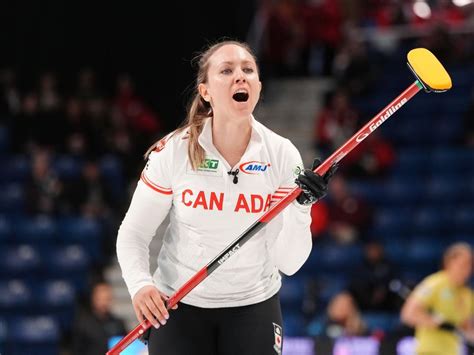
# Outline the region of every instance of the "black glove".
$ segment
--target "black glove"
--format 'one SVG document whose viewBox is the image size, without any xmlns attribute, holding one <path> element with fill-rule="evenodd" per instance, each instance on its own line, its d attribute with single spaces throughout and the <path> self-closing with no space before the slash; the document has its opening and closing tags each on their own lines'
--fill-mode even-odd
<svg viewBox="0 0 474 355">
<path fill-rule="evenodd" d="M 449 322 L 443 321 L 445 322 L 440 323 L 438 327 L 440 329 L 442 329 L 448 331 L 453 332 L 457 331 L 457 327 L 453 324 Z"/>
<path fill-rule="evenodd" d="M 327 194 L 328 184 L 329 180 L 338 168 L 337 164 L 332 165 L 330 169 L 322 176 L 321 176 L 313 171 L 322 163 L 320 159 L 316 158 L 313 162 L 312 169 L 306 169 L 301 173 L 298 176 L 295 180 L 295 182 L 302 190 L 301 194 L 295 199 L 302 205 L 310 205 L 315 203 L 322 198 Z"/>
</svg>

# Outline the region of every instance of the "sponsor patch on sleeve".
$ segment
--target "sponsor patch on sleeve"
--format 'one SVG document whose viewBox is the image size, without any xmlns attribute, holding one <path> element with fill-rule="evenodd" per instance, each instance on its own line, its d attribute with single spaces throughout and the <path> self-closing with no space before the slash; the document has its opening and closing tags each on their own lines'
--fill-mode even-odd
<svg viewBox="0 0 474 355">
<path fill-rule="evenodd" d="M 167 141 L 167 137 L 165 137 L 161 139 L 156 143 L 156 146 L 154 150 L 152 151 L 156 152 L 159 152 L 164 149 Z"/>
</svg>

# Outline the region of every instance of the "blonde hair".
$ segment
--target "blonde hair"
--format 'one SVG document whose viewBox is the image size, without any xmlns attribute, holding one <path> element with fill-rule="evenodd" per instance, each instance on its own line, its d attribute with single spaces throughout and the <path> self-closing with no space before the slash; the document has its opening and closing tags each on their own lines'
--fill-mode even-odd
<svg viewBox="0 0 474 355">
<path fill-rule="evenodd" d="M 448 247 L 443 254 L 443 267 L 446 267 L 449 262 L 454 259 L 455 259 L 461 254 L 465 252 L 472 253 L 473 251 L 470 245 L 466 242 L 456 242 Z"/>
<path fill-rule="evenodd" d="M 186 118 L 180 126 L 168 135 L 169 138 L 176 134 L 186 130 L 188 142 L 188 156 L 193 170 L 196 170 L 203 161 L 205 157 L 204 149 L 199 145 L 198 138 L 203 128 L 205 119 L 213 116 L 212 108 L 209 102 L 205 101 L 199 93 L 198 89 L 199 85 L 208 81 L 209 59 L 217 50 L 226 45 L 236 45 L 241 47 L 248 51 L 257 63 L 256 57 L 251 48 L 246 43 L 235 40 L 231 40 L 225 39 L 211 44 L 204 50 L 199 53 L 192 61 L 198 63 L 198 70 L 193 94 L 187 108 L 187 113 Z M 149 155 L 156 147 L 159 141 L 155 141 L 148 149 L 144 156 L 146 160 Z"/>
</svg>

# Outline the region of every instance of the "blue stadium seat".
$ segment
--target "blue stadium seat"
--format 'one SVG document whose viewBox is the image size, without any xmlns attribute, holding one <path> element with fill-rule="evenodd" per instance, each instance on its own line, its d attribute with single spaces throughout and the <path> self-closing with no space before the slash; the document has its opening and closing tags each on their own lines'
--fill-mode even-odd
<svg viewBox="0 0 474 355">
<path fill-rule="evenodd" d="M 316 280 L 317 289 L 318 293 L 318 302 L 320 305 L 325 307 L 329 302 L 333 296 L 342 291 L 346 289 L 347 285 L 347 280 L 343 277 L 338 277 L 335 273 L 333 276 L 319 277 Z"/>
<path fill-rule="evenodd" d="M 125 184 L 123 167 L 121 160 L 117 156 L 113 155 L 106 155 L 101 159 L 99 167 L 102 174 L 107 180 L 109 188 L 111 188 L 112 194 L 115 196 L 120 195 L 122 191 Z"/>
<path fill-rule="evenodd" d="M 466 180 L 463 185 L 464 189 L 464 194 L 463 198 L 458 202 L 463 203 L 471 203 L 474 199 L 474 170 L 467 172 L 466 178 Z M 470 165 L 471 169 L 474 169 L 474 163 Z"/>
<path fill-rule="evenodd" d="M 374 215 L 374 221 L 369 233 L 376 239 L 383 240 L 404 238 L 408 237 L 410 228 L 411 226 L 413 210 L 412 208 L 402 207 L 394 206 L 396 207 L 384 207 L 377 209 Z"/>
<path fill-rule="evenodd" d="M 448 147 L 444 146 L 444 148 L 434 149 L 428 161 L 430 169 L 435 173 L 441 173 L 445 172 L 448 173 L 450 172 L 455 174 L 465 172 L 466 168 L 470 166 L 474 161 L 473 155 L 470 149 L 464 148 L 452 147 Z"/>
<path fill-rule="evenodd" d="M 439 174 L 427 180 L 424 187 L 424 200 L 427 202 L 432 203 L 437 205 L 455 202 L 462 198 L 465 191 L 463 183 L 465 179 L 461 176 L 454 176 L 450 174 Z"/>
<path fill-rule="evenodd" d="M 372 204 L 376 205 L 380 204 L 384 202 L 384 189 L 385 187 L 383 183 L 379 183 L 363 181 L 349 181 L 349 187 L 352 192 L 362 197 Z"/>
<path fill-rule="evenodd" d="M 82 165 L 82 161 L 78 158 L 67 154 L 63 154 L 54 158 L 52 165 L 53 170 L 54 170 L 60 179 L 66 180 L 79 178 L 81 175 Z"/>
<path fill-rule="evenodd" d="M 472 81 L 474 73 L 473 72 L 473 68 L 470 66 L 452 64 L 454 65 L 449 68 L 449 73 L 456 88 L 456 89 L 465 87 L 469 88 L 468 94 L 472 88 Z M 452 95 L 456 95 L 455 92 L 447 92 Z"/>
<path fill-rule="evenodd" d="M 451 117 L 461 117 L 467 111 L 470 100 L 469 101 L 469 96 L 460 95 L 454 92 L 447 92 L 443 98 L 442 103 L 438 112 L 442 114 L 448 115 Z"/>
<path fill-rule="evenodd" d="M 299 311 L 292 312 L 286 312 L 283 317 L 283 326 L 284 336 L 290 337 L 305 336 L 306 334 L 306 321 Z"/>
<path fill-rule="evenodd" d="M 0 125 L 0 154 L 2 154 L 8 151 L 9 145 L 9 132 L 6 126 Z"/>
<path fill-rule="evenodd" d="M 111 155 L 106 155 L 101 158 L 99 166 L 102 174 L 106 177 L 112 179 L 117 178 L 121 178 L 123 174 L 122 165 L 121 161 L 117 156 Z"/>
<path fill-rule="evenodd" d="M 279 293 L 281 303 L 283 308 L 293 308 L 300 309 L 303 303 L 304 298 L 305 294 L 306 283 L 306 279 L 305 277 L 293 275 L 294 276 L 286 277 L 282 277 L 282 286 Z"/>
<path fill-rule="evenodd" d="M 358 265 L 362 262 L 363 256 L 363 250 L 361 246 L 356 244 L 351 245 L 330 245 L 326 246 L 320 250 L 320 259 L 322 271 L 334 271 L 341 272 L 348 271 L 352 270 L 354 266 Z"/>
<path fill-rule="evenodd" d="M 404 261 L 408 267 L 419 268 L 425 267 L 428 271 L 441 263 L 440 262 L 443 252 L 447 245 L 447 243 L 443 240 L 427 237 L 425 236 L 412 239 L 406 250 L 406 255 Z"/>
<path fill-rule="evenodd" d="M 6 350 L 6 343 L 8 335 L 7 328 L 7 323 L 5 319 L 0 318 L 0 353 L 6 353 L 5 348 Z"/>
<path fill-rule="evenodd" d="M 426 146 L 432 139 L 430 135 L 426 134 L 421 134 L 423 130 L 426 125 L 419 115 L 412 114 L 405 117 L 398 117 L 397 120 L 391 128 L 389 138 L 396 146 L 401 145 Z"/>
<path fill-rule="evenodd" d="M 96 219 L 88 218 L 80 216 L 73 217 L 64 217 L 58 220 L 58 233 L 61 233 L 60 238 L 65 239 L 72 241 L 81 242 L 85 241 L 87 242 L 91 241 L 95 239 L 99 239 L 101 235 L 101 226 L 100 222 Z"/>
<path fill-rule="evenodd" d="M 434 146 L 445 146 L 451 144 L 455 144 L 463 139 L 463 123 L 460 116 L 458 119 L 453 119 L 452 114 L 450 113 L 442 116 L 435 122 L 432 125 L 429 136 L 432 138 Z"/>
<path fill-rule="evenodd" d="M 0 313 L 3 315 L 17 315 L 18 313 L 27 312 L 31 309 L 34 309 L 34 298 L 35 296 L 32 291 L 30 286 L 22 280 L 13 279 L 5 281 L 0 281 Z"/>
<path fill-rule="evenodd" d="M 384 193 L 383 198 L 385 199 L 385 203 L 402 206 L 409 204 L 414 204 L 419 203 L 423 201 L 424 189 L 424 183 L 423 179 L 417 178 L 412 177 L 414 176 L 403 177 L 399 176 L 388 181 L 385 183 L 383 191 Z"/>
<path fill-rule="evenodd" d="M 6 247 L 0 251 L 0 275 L 6 275 L 10 277 L 19 276 L 23 276 L 27 277 L 38 273 L 42 265 L 41 255 L 36 248 L 31 245 L 25 244 L 21 244 L 16 246 L 10 246 Z"/>
<path fill-rule="evenodd" d="M 77 216 L 75 217 L 65 217 L 58 220 L 58 239 L 67 244 L 73 243 L 82 245 L 87 251 L 92 258 L 96 259 L 100 256 L 101 250 L 100 248 L 102 239 L 102 227 L 100 222 L 95 219 Z"/>
<path fill-rule="evenodd" d="M 426 174 L 429 170 L 430 155 L 428 150 L 420 149 L 415 149 L 410 147 L 408 148 L 400 148 L 397 152 L 395 165 L 392 171 L 393 174 L 397 176 L 417 176 Z"/>
<path fill-rule="evenodd" d="M 421 115 L 425 115 L 431 117 L 435 115 L 441 105 L 438 98 L 434 95 L 417 95 L 416 99 L 409 102 L 409 104 L 403 106 L 403 107 L 398 114 L 400 115 L 414 117 L 414 121 Z"/>
<path fill-rule="evenodd" d="M 0 185 L 0 189 L 2 192 L 0 195 L 0 213 L 8 215 L 13 215 L 21 213 L 24 211 L 24 203 L 25 205 L 24 196 L 24 190 L 22 184 L 16 183 L 8 183 Z"/>
<path fill-rule="evenodd" d="M 73 283 L 65 279 L 59 279 L 55 280 L 48 280 L 38 285 L 36 296 L 39 310 L 46 314 L 54 315 L 61 325 L 61 328 L 66 329 L 70 328 L 73 320 L 76 297 L 76 290 Z"/>
<path fill-rule="evenodd" d="M 29 317 L 25 316 L 12 318 L 8 323 L 9 335 L 9 354 L 19 355 L 24 354 L 59 355 L 60 328 L 57 322 L 53 317 L 44 316 Z"/>
<path fill-rule="evenodd" d="M 80 245 L 68 245 L 66 246 L 58 246 L 51 248 L 44 253 L 46 253 L 45 262 L 48 274 L 52 278 L 61 278 L 69 280 L 73 282 L 74 286 L 78 291 L 82 290 L 85 286 L 87 275 L 91 260 L 86 250 Z"/>
<path fill-rule="evenodd" d="M 407 244 L 408 246 L 408 242 L 405 238 L 405 240 L 395 239 L 385 239 L 383 242 L 383 246 L 387 257 L 392 263 L 399 264 L 401 260 L 405 259 Z"/>
<path fill-rule="evenodd" d="M 15 237 L 15 241 L 20 242 L 30 243 L 37 244 L 42 244 L 46 243 L 51 242 L 55 239 L 56 235 L 56 224 L 55 220 L 51 217 L 47 215 L 40 215 L 33 217 L 29 217 L 25 216 L 16 220 L 14 231 Z"/>
<path fill-rule="evenodd" d="M 84 271 L 89 265 L 90 258 L 87 253 L 82 246 L 78 245 L 67 245 L 69 246 L 56 247 L 52 248 L 46 252 L 47 254 L 46 263 L 49 269 L 50 273 L 58 272 L 68 274 L 66 273 L 77 271 Z"/>
<path fill-rule="evenodd" d="M 459 206 L 451 212 L 452 220 L 452 225 L 456 233 L 469 233 L 474 236 L 474 206 L 470 205 L 463 205 Z"/>
<path fill-rule="evenodd" d="M 66 280 L 60 279 L 58 280 L 50 280 L 43 282 L 39 285 L 39 293 L 37 294 L 38 300 L 42 306 L 48 309 L 53 308 L 67 306 L 67 307 L 72 306 L 75 301 L 76 291 L 74 285 Z"/>
<path fill-rule="evenodd" d="M 412 218 L 411 229 L 413 233 L 418 234 L 423 233 L 436 234 L 436 233 L 440 234 L 446 230 L 447 226 L 447 222 L 444 211 L 436 205 L 435 204 L 431 205 L 427 205 L 423 207 L 420 207 L 413 212 Z"/>
<path fill-rule="evenodd" d="M 11 238 L 12 234 L 12 227 L 10 221 L 6 216 L 2 215 L 0 215 L 0 243 L 2 243 L 2 244 L 6 242 Z"/>
<path fill-rule="evenodd" d="M 3 159 L 0 163 L 2 167 L 0 171 L 0 182 L 10 182 L 8 183 L 17 182 L 22 182 L 26 180 L 30 176 L 31 168 L 31 163 L 30 158 L 24 155 L 12 155 Z"/>
</svg>

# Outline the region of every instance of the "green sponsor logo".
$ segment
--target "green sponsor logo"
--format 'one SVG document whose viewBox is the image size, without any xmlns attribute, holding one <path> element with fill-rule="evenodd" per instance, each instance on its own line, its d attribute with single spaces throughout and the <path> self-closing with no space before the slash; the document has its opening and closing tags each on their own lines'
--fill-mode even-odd
<svg viewBox="0 0 474 355">
<path fill-rule="evenodd" d="M 296 166 L 293 170 L 294 175 L 297 176 L 303 171 L 303 168 L 299 166 Z"/>
<path fill-rule="evenodd" d="M 218 167 L 219 161 L 220 160 L 212 159 L 204 159 L 204 160 L 198 168 L 199 171 L 216 171 Z"/>
</svg>

